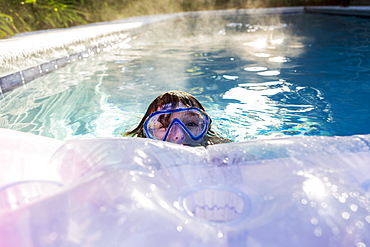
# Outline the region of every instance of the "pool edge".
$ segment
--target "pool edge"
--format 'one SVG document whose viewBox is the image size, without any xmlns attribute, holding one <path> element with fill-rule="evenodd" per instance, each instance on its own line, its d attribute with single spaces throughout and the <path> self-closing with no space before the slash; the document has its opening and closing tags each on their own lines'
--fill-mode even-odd
<svg viewBox="0 0 370 247">
<path fill-rule="evenodd" d="M 308 6 L 306 7 L 305 8 L 305 12 L 308 13 L 328 14 L 337 15 L 357 16 L 366 17 L 370 17 L 370 6 L 351 6 L 347 7 L 337 6 Z"/>
</svg>

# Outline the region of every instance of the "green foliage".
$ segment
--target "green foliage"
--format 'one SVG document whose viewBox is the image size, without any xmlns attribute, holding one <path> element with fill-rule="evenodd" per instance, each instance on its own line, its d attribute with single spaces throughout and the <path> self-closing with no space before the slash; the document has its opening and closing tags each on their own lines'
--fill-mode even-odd
<svg viewBox="0 0 370 247">
<path fill-rule="evenodd" d="M 83 13 L 77 9 L 74 5 L 72 5 L 70 0 L 26 0 L 23 5 L 28 5 L 28 14 L 25 18 L 30 19 L 34 29 L 64 28 L 69 27 L 75 25 L 87 23 L 83 17 Z"/>
<path fill-rule="evenodd" d="M 56 28 L 63 28 L 88 23 L 82 11 L 77 8 L 75 0 L 1 0 L 0 9 L 7 13 L 0 13 L 0 39 L 16 33 L 37 30 Z"/>
<path fill-rule="evenodd" d="M 46 28 L 47 27 L 51 27 L 55 28 L 62 27 L 68 27 L 74 25 L 81 24 L 86 22 L 83 17 L 83 13 L 75 8 L 73 5 L 67 5 L 61 2 L 52 1 L 48 1 L 47 3 L 42 5 L 40 4 L 34 6 L 35 14 L 37 22 L 36 22 L 41 28 L 44 24 Z"/>
<path fill-rule="evenodd" d="M 89 22 L 95 22 L 108 21 L 125 17 L 127 12 L 129 11 L 127 7 L 129 6 L 130 2 L 134 2 L 138 0 L 133 1 L 131 0 L 77 0 L 71 0 L 77 8 L 84 13 L 85 20 Z"/>
<path fill-rule="evenodd" d="M 4 14 L 0 13 L 0 38 L 4 38 L 10 36 L 10 35 L 14 35 L 14 32 L 17 31 L 16 27 L 14 26 L 13 19 L 11 16 Z"/>
</svg>

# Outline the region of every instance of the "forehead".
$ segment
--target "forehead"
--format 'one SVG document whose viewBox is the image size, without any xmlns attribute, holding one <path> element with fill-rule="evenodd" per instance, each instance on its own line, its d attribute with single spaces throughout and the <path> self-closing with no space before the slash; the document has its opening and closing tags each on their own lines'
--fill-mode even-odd
<svg viewBox="0 0 370 247">
<path fill-rule="evenodd" d="M 179 102 L 176 107 L 175 106 L 174 108 L 172 103 L 165 104 L 160 106 L 158 106 L 156 110 L 159 111 L 174 110 L 174 109 L 187 108 L 182 102 Z"/>
<path fill-rule="evenodd" d="M 184 107 L 186 108 L 176 108 L 172 110 L 172 109 L 165 111 L 157 111 L 152 114 L 151 120 L 163 122 L 161 121 L 171 121 L 175 118 L 179 118 L 183 120 L 187 119 L 188 120 L 196 118 L 203 119 L 207 117 L 198 109 L 196 108 Z"/>
</svg>

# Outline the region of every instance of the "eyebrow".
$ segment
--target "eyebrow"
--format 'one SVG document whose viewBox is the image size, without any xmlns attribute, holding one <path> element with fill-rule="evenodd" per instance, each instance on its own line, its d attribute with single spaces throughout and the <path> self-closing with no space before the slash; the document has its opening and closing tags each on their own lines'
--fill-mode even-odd
<svg viewBox="0 0 370 247">
<path fill-rule="evenodd" d="M 189 112 L 186 112 L 186 115 L 195 116 L 196 116 L 200 115 L 191 111 L 187 111 Z"/>
</svg>

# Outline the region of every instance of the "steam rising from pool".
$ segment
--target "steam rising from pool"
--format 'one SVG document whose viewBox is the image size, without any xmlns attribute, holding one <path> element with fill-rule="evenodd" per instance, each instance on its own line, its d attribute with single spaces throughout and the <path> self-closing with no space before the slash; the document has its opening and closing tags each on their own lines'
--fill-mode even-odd
<svg viewBox="0 0 370 247">
<path fill-rule="evenodd" d="M 297 70 L 291 64 L 305 54 L 308 48 L 307 37 L 296 33 L 289 18 L 285 20 L 275 16 L 226 18 L 215 19 L 201 18 L 188 18 L 172 22 L 167 22 L 156 28 L 136 35 L 110 47 L 111 52 L 95 56 L 73 64 L 36 80 L 23 88 L 17 89 L 2 100 L 1 104 L 3 109 L 0 121 L 2 127 L 30 132 L 59 139 L 67 139 L 85 137 L 112 137 L 131 129 L 137 124 L 145 111 L 148 104 L 158 95 L 167 90 L 182 90 L 193 94 L 203 103 L 213 119 L 214 129 L 234 141 L 291 135 L 330 135 L 334 134 L 328 126 L 331 121 L 331 107 L 320 87 L 301 84 L 288 76 Z"/>
</svg>

